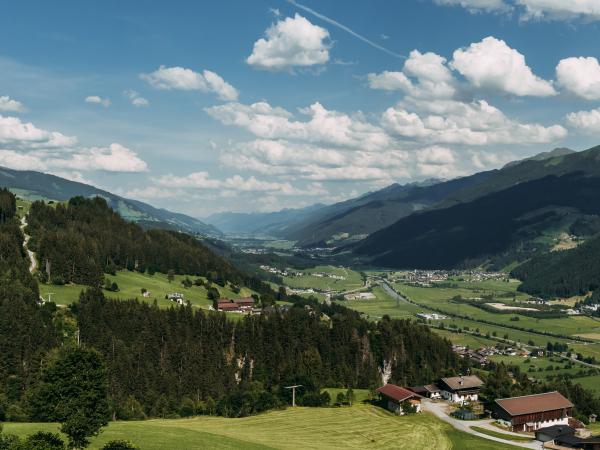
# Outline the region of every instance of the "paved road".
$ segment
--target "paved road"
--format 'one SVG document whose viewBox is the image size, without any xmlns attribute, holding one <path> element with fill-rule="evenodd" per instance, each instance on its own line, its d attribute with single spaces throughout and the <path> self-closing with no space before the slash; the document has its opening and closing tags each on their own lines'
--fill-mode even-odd
<svg viewBox="0 0 600 450">
<path fill-rule="evenodd" d="M 30 239 L 29 235 L 25 234 L 24 230 L 27 225 L 26 218 L 24 215 L 21 219 L 21 229 L 24 235 L 24 239 L 23 246 L 27 252 L 30 262 L 30 268 L 29 266 L 30 273 L 34 273 L 37 268 L 37 261 L 34 254 L 28 247 L 28 243 Z"/>
<path fill-rule="evenodd" d="M 471 426 L 476 426 L 499 432 L 499 430 L 491 424 L 491 420 L 482 420 L 466 421 L 456 419 L 446 414 L 445 409 L 448 405 L 444 402 L 433 402 L 425 398 L 422 404 L 423 411 L 430 412 L 442 420 L 448 423 L 458 430 L 486 439 L 518 447 L 538 450 L 543 449 L 542 443 L 537 441 L 525 442 L 518 442 L 499 438 L 478 432 L 472 429 Z M 523 435 L 515 433 L 501 431 L 506 434 L 523 437 Z"/>
</svg>

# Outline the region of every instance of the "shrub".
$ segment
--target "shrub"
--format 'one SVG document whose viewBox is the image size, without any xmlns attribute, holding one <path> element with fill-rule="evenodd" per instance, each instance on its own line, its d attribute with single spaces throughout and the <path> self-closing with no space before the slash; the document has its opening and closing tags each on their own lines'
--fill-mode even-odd
<svg viewBox="0 0 600 450">
<path fill-rule="evenodd" d="M 113 440 L 104 445 L 100 450 L 138 450 L 141 448 L 136 445 L 128 441 L 122 440 Z"/>
</svg>

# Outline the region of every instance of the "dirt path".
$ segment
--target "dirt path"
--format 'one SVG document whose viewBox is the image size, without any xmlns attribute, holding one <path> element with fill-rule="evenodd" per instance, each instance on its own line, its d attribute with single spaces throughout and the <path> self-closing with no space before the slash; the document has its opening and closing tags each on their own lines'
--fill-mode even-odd
<svg viewBox="0 0 600 450">
<path fill-rule="evenodd" d="M 30 261 L 30 265 L 29 267 L 30 273 L 34 273 L 37 269 L 37 261 L 33 252 L 28 248 L 28 244 L 31 237 L 25 233 L 25 229 L 27 225 L 26 217 L 24 215 L 21 219 L 21 229 L 24 235 L 24 239 L 23 246 L 27 253 Z"/>
</svg>

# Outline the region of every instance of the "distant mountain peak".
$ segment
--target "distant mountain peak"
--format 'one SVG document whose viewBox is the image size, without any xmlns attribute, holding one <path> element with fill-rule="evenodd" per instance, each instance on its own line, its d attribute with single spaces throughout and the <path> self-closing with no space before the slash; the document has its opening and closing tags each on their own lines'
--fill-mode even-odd
<svg viewBox="0 0 600 450">
<path fill-rule="evenodd" d="M 506 164 L 503 168 L 507 168 L 512 167 L 527 161 L 541 161 L 557 157 L 565 156 L 577 152 L 573 150 L 566 147 L 558 147 L 550 151 L 538 153 L 538 154 L 519 160 L 510 162 Z"/>
</svg>

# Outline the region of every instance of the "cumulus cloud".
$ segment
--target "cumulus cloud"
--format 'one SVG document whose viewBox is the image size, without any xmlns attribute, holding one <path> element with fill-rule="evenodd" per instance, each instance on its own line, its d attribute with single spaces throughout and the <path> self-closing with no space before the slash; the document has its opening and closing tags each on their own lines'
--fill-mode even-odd
<svg viewBox="0 0 600 450">
<path fill-rule="evenodd" d="M 25 108 L 23 104 L 16 100 L 12 99 L 8 96 L 0 96 L 0 112 L 24 112 Z"/>
<path fill-rule="evenodd" d="M 148 107 L 150 102 L 146 99 L 140 96 L 140 95 L 137 91 L 133 90 L 126 90 L 125 92 L 124 90 L 124 95 L 129 99 L 132 105 L 138 108 L 143 107 Z"/>
<path fill-rule="evenodd" d="M 435 3 L 439 5 L 450 6 L 460 6 L 473 13 L 485 11 L 486 12 L 507 12 L 512 10 L 512 7 L 503 0 L 434 0 Z"/>
<path fill-rule="evenodd" d="M 556 68 L 557 81 L 559 85 L 569 92 L 586 100 L 600 100 L 600 65 L 598 61 L 595 57 L 572 57 L 561 60 Z"/>
<path fill-rule="evenodd" d="M 381 128 L 368 122 L 360 112 L 352 116 L 343 113 L 327 109 L 317 102 L 299 111 L 310 119 L 306 121 L 293 120 L 293 115 L 289 112 L 282 108 L 272 106 L 264 101 L 248 105 L 237 103 L 230 103 L 204 109 L 209 115 L 227 125 L 233 125 L 245 129 L 260 138 L 271 139 L 282 139 L 303 141 L 343 147 L 362 148 L 368 150 L 384 148 L 390 145 L 389 137 Z"/>
<path fill-rule="evenodd" d="M 93 95 L 85 98 L 85 102 L 88 103 L 94 104 L 98 104 L 103 106 L 106 107 L 110 106 L 111 102 L 109 98 L 103 98 L 99 96 L 95 95 Z"/>
<path fill-rule="evenodd" d="M 582 111 L 569 113 L 566 118 L 567 122 L 569 125 L 586 133 L 596 135 L 600 135 L 600 108 L 587 111 Z"/>
<path fill-rule="evenodd" d="M 56 148 L 73 146 L 78 140 L 74 137 L 67 136 L 61 133 L 48 131 L 38 128 L 30 122 L 22 122 L 19 118 L 0 115 L 0 145 L 10 145 L 19 148 Z"/>
<path fill-rule="evenodd" d="M 525 57 L 516 50 L 511 48 L 503 41 L 490 36 L 478 43 L 474 43 L 464 49 L 459 49 L 454 52 L 452 66 L 464 76 L 470 83 L 479 88 L 504 92 L 520 96 L 551 96 L 556 94 L 551 82 L 545 80 L 533 74 L 531 68 L 526 64 Z"/>
<path fill-rule="evenodd" d="M 426 143 L 456 144 L 474 146 L 480 146 L 492 144 L 534 144 L 554 142 L 563 138 L 567 135 L 567 131 L 560 125 L 545 126 L 533 123 L 521 123 L 507 117 L 498 109 L 483 100 L 473 101 L 468 103 L 451 100 L 443 100 L 435 102 L 408 99 L 405 104 L 389 108 L 382 114 L 381 121 L 385 129 L 390 133 L 401 137 L 414 139 Z M 414 111 L 408 111 L 402 106 L 411 106 Z"/>
<path fill-rule="evenodd" d="M 578 18 L 583 18 L 587 20 L 600 20 L 600 3 L 596 0 L 516 0 L 516 3 L 524 7 L 525 11 L 522 17 L 524 20 L 531 19 L 568 20 Z"/>
<path fill-rule="evenodd" d="M 235 101 L 238 97 L 238 91 L 230 84 L 217 74 L 209 70 L 205 70 L 201 73 L 182 67 L 167 67 L 162 65 L 155 71 L 148 74 L 141 74 L 140 77 L 154 87 L 158 89 L 171 90 L 199 91 L 209 93 L 215 93 L 221 100 L 230 101 Z"/>
<path fill-rule="evenodd" d="M 303 16 L 296 14 L 293 18 L 288 17 L 274 24 L 266 30 L 265 37 L 255 41 L 252 53 L 246 60 L 249 65 L 262 69 L 274 71 L 289 70 L 295 67 L 307 67 L 324 64 L 329 60 L 329 45 L 327 41 L 330 33 L 324 28 L 313 24 Z"/>
<path fill-rule="evenodd" d="M 77 139 L 58 132 L 45 130 L 37 127 L 31 123 L 26 123 L 15 117 L 5 117 L 0 115 L 0 164 L 16 169 L 23 170 L 27 169 L 45 171 L 69 170 L 74 171 L 140 172 L 148 170 L 146 163 L 133 151 L 117 143 L 113 143 L 107 147 L 84 147 L 77 145 Z"/>
</svg>

